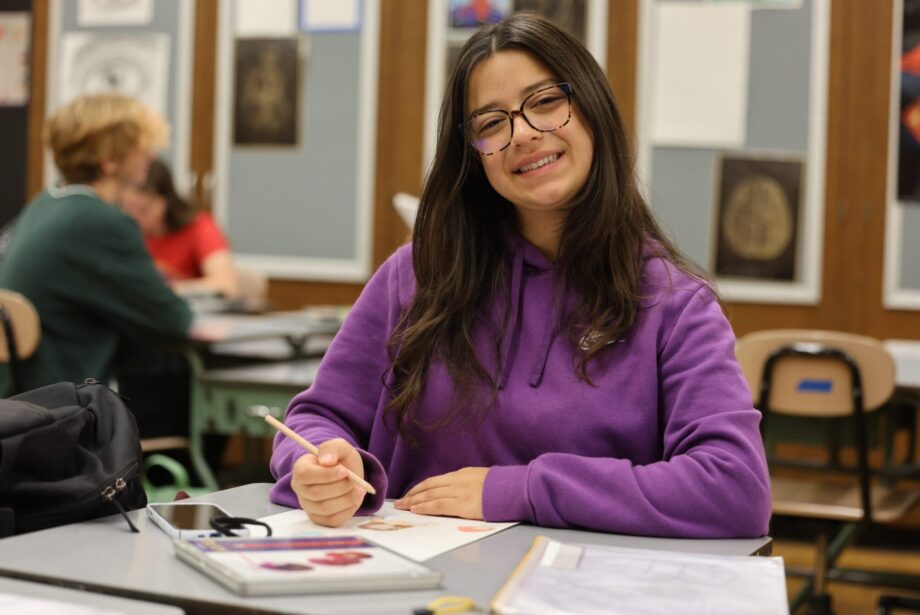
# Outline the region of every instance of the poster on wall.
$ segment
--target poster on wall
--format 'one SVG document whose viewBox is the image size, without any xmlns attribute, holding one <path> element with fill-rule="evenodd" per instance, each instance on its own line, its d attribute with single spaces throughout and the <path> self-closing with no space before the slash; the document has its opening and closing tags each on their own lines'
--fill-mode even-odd
<svg viewBox="0 0 920 615">
<path fill-rule="evenodd" d="M 920 0 L 903 0 L 903 27 L 901 39 L 902 43 L 898 60 L 900 65 L 900 93 L 898 111 L 898 148 L 897 189 L 898 201 L 903 203 L 920 204 Z"/>
<path fill-rule="evenodd" d="M 511 0 L 450 0 L 448 8 L 448 25 L 452 28 L 477 28 L 485 24 L 497 23 L 507 16 L 511 9 Z"/>
<path fill-rule="evenodd" d="M 169 57 L 169 36 L 165 34 L 98 35 L 81 32 L 71 32 L 62 36 L 60 72 L 60 88 L 58 102 L 62 104 L 82 94 L 110 92 L 134 97 L 166 116 L 167 85 Z"/>
<path fill-rule="evenodd" d="M 716 276 L 751 278 L 765 280 L 792 281 L 796 279 L 800 205 L 803 191 L 804 163 L 801 159 L 724 155 L 720 162 L 720 177 L 717 185 L 715 271 Z"/>
<path fill-rule="evenodd" d="M 0 16 L 0 64 L 3 68 L 0 72 L 0 106 L 25 106 L 29 99 L 29 56 L 31 29 L 31 19 L 29 13 L 23 12 L 2 12 Z"/>
<path fill-rule="evenodd" d="M 116 26 L 141 25 L 148 24 L 152 21 L 154 0 L 78 0 L 77 15 L 77 22 L 80 27 L 93 26 Z"/>
<path fill-rule="evenodd" d="M 514 11 L 530 11 L 545 17 L 562 27 L 566 29 L 582 42 L 586 43 L 586 33 L 585 29 L 586 19 L 586 0 L 514 0 Z"/>
<path fill-rule="evenodd" d="M 233 102 L 233 144 L 240 145 L 292 146 L 298 143 L 299 91 L 298 85 L 299 65 L 298 38 L 249 38 L 236 40 L 234 97 Z"/>
</svg>

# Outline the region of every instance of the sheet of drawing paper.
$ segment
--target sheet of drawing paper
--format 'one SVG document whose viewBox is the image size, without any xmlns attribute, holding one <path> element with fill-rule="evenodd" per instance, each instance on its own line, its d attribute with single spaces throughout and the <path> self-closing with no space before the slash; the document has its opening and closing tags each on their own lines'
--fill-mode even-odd
<svg viewBox="0 0 920 615">
<path fill-rule="evenodd" d="M 375 515 L 354 517 L 339 528 L 329 528 L 312 523 L 303 510 L 292 510 L 260 519 L 272 527 L 273 535 L 286 537 L 320 535 L 359 535 L 406 557 L 419 561 L 423 561 L 491 535 L 515 525 L 517 523 L 492 523 L 455 518 L 420 515 L 395 509 L 392 502 L 385 502 L 383 506 Z"/>
<path fill-rule="evenodd" d="M 652 142 L 657 146 L 700 147 L 738 147 L 745 143 L 748 94 L 750 43 L 750 9 L 746 3 L 659 2 L 653 18 L 657 21 L 651 61 L 653 68 L 651 123 Z"/>
<path fill-rule="evenodd" d="M 507 603 L 492 606 L 500 614 L 538 613 L 549 615 L 614 615 L 618 614 L 667 615 L 678 613 L 685 615 L 788 615 L 784 566 L 781 557 L 725 556 L 684 553 L 592 545 L 579 545 L 578 558 L 572 557 L 574 545 L 551 540 L 539 563 L 531 568 Z"/>
</svg>

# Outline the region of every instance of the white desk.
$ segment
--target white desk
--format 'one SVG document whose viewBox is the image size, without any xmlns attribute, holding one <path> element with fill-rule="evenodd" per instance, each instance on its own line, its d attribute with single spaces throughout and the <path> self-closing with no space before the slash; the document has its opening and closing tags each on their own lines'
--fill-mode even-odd
<svg viewBox="0 0 920 615">
<path fill-rule="evenodd" d="M 6 578 L 0 578 L 0 593 L 22 596 L 28 598 L 66 603 L 78 607 L 88 607 L 103 610 L 107 613 L 120 613 L 126 615 L 181 615 L 185 612 L 177 607 L 106 595 L 53 586 L 41 583 L 35 583 Z"/>
<path fill-rule="evenodd" d="M 884 345 L 895 361 L 897 385 L 902 388 L 920 390 L 920 340 L 892 340 L 884 340 Z"/>
<path fill-rule="evenodd" d="M 130 534 L 123 519 L 116 516 L 0 540 L 0 574 L 171 604 L 184 608 L 188 614 L 221 612 L 404 615 L 438 597 L 448 595 L 470 596 L 485 607 L 539 533 L 566 541 L 730 555 L 768 553 L 773 541 L 768 537 L 732 540 L 680 540 L 616 535 L 570 530 L 556 530 L 531 526 L 518 526 L 429 560 L 428 564 L 444 573 L 444 587 L 438 590 L 262 597 L 239 597 L 176 559 L 170 539 L 149 521 L 143 511 L 130 512 L 141 533 Z M 259 517 L 286 510 L 267 501 L 268 484 L 255 484 L 206 495 L 196 499 L 217 502 L 233 515 Z"/>
</svg>

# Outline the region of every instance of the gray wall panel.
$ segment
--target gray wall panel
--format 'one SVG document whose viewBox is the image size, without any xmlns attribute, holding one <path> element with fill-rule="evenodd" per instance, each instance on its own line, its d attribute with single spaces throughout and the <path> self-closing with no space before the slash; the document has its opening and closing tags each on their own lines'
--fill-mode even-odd
<svg viewBox="0 0 920 615">
<path fill-rule="evenodd" d="M 750 78 L 748 96 L 747 137 L 746 148 L 805 152 L 807 147 L 810 88 L 810 63 L 804 60 L 810 57 L 811 29 L 812 25 L 810 0 L 806 0 L 800 10 L 754 10 L 751 14 Z"/>
<path fill-rule="evenodd" d="M 704 267 L 709 267 L 712 237 L 714 178 L 713 172 L 717 153 L 711 150 L 674 148 L 655 148 L 652 163 L 655 170 L 650 192 L 650 201 L 655 214 L 669 236 L 674 239 L 686 255 Z"/>
<path fill-rule="evenodd" d="M 357 143 L 360 61 L 360 33 L 315 34 L 309 37 L 309 58 L 301 67 L 299 144 L 294 148 L 232 147 L 229 158 L 227 231 L 235 251 L 243 253 L 276 256 L 308 255 L 315 258 L 353 258 L 357 252 L 353 231 L 357 225 L 356 171 L 358 163 Z"/>
<path fill-rule="evenodd" d="M 901 259 L 900 286 L 905 289 L 920 290 L 920 206 L 905 206 L 901 232 L 902 252 Z"/>
</svg>

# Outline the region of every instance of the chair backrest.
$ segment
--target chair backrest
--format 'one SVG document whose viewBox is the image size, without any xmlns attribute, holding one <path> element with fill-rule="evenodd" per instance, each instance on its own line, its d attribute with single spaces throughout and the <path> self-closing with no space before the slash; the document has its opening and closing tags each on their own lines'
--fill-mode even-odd
<svg viewBox="0 0 920 615">
<path fill-rule="evenodd" d="M 755 406 L 762 401 L 764 368 L 772 355 L 782 349 L 796 348 L 806 350 L 824 349 L 841 352 L 854 362 L 860 375 L 864 411 L 871 411 L 880 408 L 892 395 L 895 385 L 895 370 L 894 361 L 882 343 L 871 337 L 833 331 L 787 329 L 760 331 L 743 336 L 737 341 L 736 354 L 754 397 Z M 775 362 L 770 384 L 769 407 L 760 409 L 786 414 L 823 417 L 847 416 L 853 414 L 852 378 L 850 368 L 845 360 L 831 356 L 800 356 L 790 355 Z"/>
<path fill-rule="evenodd" d="M 31 356 L 38 346 L 41 336 L 41 328 L 38 314 L 31 301 L 19 293 L 4 289 L 0 289 L 0 362 L 9 363 L 14 394 L 22 391 L 19 362 Z"/>
<path fill-rule="evenodd" d="M 0 326 L 0 362 L 9 363 L 12 354 L 11 345 L 15 347 L 15 358 L 24 359 L 29 357 L 35 352 L 41 337 L 41 330 L 39 316 L 31 301 L 19 293 L 4 289 L 0 289 L 0 306 L 8 316 L 11 327 L 12 337 L 8 336 L 6 328 Z"/>
</svg>

